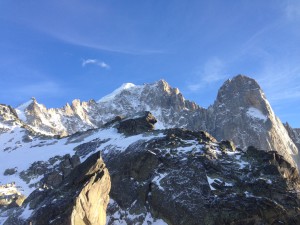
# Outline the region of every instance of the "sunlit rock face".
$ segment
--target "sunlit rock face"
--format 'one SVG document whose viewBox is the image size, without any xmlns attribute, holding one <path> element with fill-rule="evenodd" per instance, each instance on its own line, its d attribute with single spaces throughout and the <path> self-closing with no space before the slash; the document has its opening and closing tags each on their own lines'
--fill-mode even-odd
<svg viewBox="0 0 300 225">
<path fill-rule="evenodd" d="M 293 162 L 293 158 L 298 159 L 298 150 L 294 143 L 289 136 L 281 121 L 276 116 L 273 111 L 263 92 L 255 80 L 245 76 L 239 75 L 230 80 L 226 81 L 219 91 L 215 103 L 208 109 L 209 113 L 209 120 L 207 124 L 209 132 L 213 134 L 218 139 L 228 139 L 232 140 L 241 148 L 245 149 L 249 146 L 254 146 L 259 149 L 262 149 L 266 151 L 276 151 L 291 162 Z"/>
<path fill-rule="evenodd" d="M 43 187 L 32 192 L 24 202 L 22 208 L 18 208 L 12 211 L 9 208 L 7 213 L 8 217 L 4 224 L 5 225 L 14 225 L 12 224 L 25 225 L 29 224 L 38 225 L 45 225 L 49 224 L 60 225 L 106 225 L 106 211 L 109 200 L 109 194 L 111 186 L 110 176 L 106 167 L 103 161 L 99 156 L 99 153 L 95 153 L 88 158 L 82 163 L 75 167 L 67 176 L 54 186 L 48 186 L 44 184 Z"/>
</svg>

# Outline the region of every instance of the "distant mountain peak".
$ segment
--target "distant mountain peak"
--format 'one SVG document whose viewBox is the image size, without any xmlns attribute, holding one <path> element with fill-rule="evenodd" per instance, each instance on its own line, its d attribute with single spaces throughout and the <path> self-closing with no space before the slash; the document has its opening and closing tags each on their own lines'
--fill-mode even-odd
<svg viewBox="0 0 300 225">
<path fill-rule="evenodd" d="M 256 81 L 256 80 L 245 75 L 238 75 L 230 79 L 229 79 L 221 86 L 220 90 L 224 90 L 232 91 L 234 92 L 239 91 L 243 92 L 250 89 L 261 89 L 259 85 Z"/>
<path fill-rule="evenodd" d="M 71 104 L 67 104 L 64 108 L 48 109 L 33 99 L 28 102 L 21 105 L 16 110 L 20 118 L 36 131 L 44 134 L 61 135 L 70 135 L 80 131 L 99 127 L 118 116 L 127 116 L 142 111 L 150 111 L 158 119 L 157 128 L 160 129 L 175 127 L 186 128 L 192 130 L 205 130 L 213 134 L 218 140 L 227 139 L 233 140 L 240 148 L 245 149 L 250 145 L 269 151 L 277 150 L 279 152 L 291 161 L 291 155 L 297 155 L 297 149 L 280 121 L 275 115 L 271 107 L 258 83 L 253 79 L 244 75 L 237 75 L 223 84 L 219 90 L 217 98 L 214 103 L 208 110 L 200 107 L 196 103 L 186 100 L 180 92 L 178 88 L 173 88 L 163 79 L 151 84 L 135 85 L 131 83 L 125 83 L 111 93 L 102 98 L 98 102 L 93 101 L 83 102 L 78 99 L 73 100 Z"/>
<path fill-rule="evenodd" d="M 99 100 L 97 101 L 98 103 L 102 102 L 106 102 L 111 100 L 117 95 L 121 93 L 122 91 L 130 89 L 134 87 L 136 87 L 136 85 L 132 83 L 125 83 L 123 84 L 118 88 L 111 93 L 103 97 Z"/>
<path fill-rule="evenodd" d="M 36 102 L 36 100 L 33 96 L 30 100 L 23 103 L 19 105 L 16 109 L 22 111 L 24 111 L 28 106 L 34 102 Z"/>
<path fill-rule="evenodd" d="M 253 79 L 244 75 L 237 75 L 231 79 L 227 80 L 221 87 L 218 92 L 216 101 L 222 104 L 223 103 L 234 104 L 234 102 L 244 107 L 253 107 L 258 109 L 266 113 L 269 111 L 267 105 L 269 105 L 263 92 L 258 83 Z"/>
</svg>

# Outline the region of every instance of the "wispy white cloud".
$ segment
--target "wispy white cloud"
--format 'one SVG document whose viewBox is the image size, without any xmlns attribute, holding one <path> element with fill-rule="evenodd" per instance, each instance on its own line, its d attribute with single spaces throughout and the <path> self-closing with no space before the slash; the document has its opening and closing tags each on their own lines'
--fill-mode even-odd
<svg viewBox="0 0 300 225">
<path fill-rule="evenodd" d="M 149 41 L 144 40 L 144 35 L 140 31 L 138 22 L 119 12 L 114 7 L 99 1 L 88 4 L 84 1 L 80 0 L 74 0 L 71 5 L 69 1 L 64 0 L 56 1 L 57 0 L 34 4 L 29 2 L 23 7 L 16 8 L 13 12 L 5 16 L 5 20 L 12 21 L 49 36 L 64 43 L 76 46 L 88 48 L 96 50 L 117 53 L 135 55 L 141 55 L 164 54 L 166 51 L 162 49 L 161 45 L 155 43 L 149 44 Z M 58 17 L 64 19 L 59 23 L 56 22 Z M 33 6 L 36 10 L 30 10 Z M 19 17 L 11 16 L 15 14 Z"/>
<path fill-rule="evenodd" d="M 110 69 L 110 66 L 106 63 L 103 61 L 102 61 L 95 59 L 83 59 L 82 62 L 82 67 L 86 67 L 85 66 L 90 64 L 98 66 L 105 69 Z"/>
<path fill-rule="evenodd" d="M 67 35 L 63 36 L 60 34 L 53 32 L 51 35 L 55 38 L 59 39 L 69 44 L 80 46 L 92 49 L 109 52 L 125 54 L 132 55 L 146 55 L 159 54 L 163 54 L 168 53 L 164 50 L 158 49 L 150 49 L 142 47 L 137 46 L 133 47 L 132 46 L 130 47 L 122 46 L 114 44 L 110 45 L 111 44 L 102 44 L 89 38 L 83 36 L 75 38 L 74 39 L 74 35 L 70 34 L 65 34 Z M 50 33 L 48 31 L 47 33 L 50 34 Z"/>
<path fill-rule="evenodd" d="M 190 91 L 195 92 L 207 85 L 212 84 L 219 81 L 224 79 L 226 77 L 225 70 L 225 65 L 224 61 L 223 61 L 217 57 L 214 57 L 204 63 L 204 65 L 195 72 L 195 76 L 197 80 L 198 81 L 187 85 L 187 89 Z"/>
</svg>

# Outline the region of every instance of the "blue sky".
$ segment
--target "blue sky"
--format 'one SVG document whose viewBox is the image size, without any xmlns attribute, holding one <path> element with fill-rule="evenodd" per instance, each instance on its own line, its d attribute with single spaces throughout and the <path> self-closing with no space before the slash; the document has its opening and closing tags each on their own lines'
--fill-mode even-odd
<svg viewBox="0 0 300 225">
<path fill-rule="evenodd" d="M 1 0 L 0 5 L 0 88 L 0 102 L 16 106 L 33 96 L 48 107 L 60 107 L 76 98 L 83 100 L 98 99 L 114 90 L 123 83 L 130 82 L 137 84 L 151 83 L 163 78 L 174 87 L 178 87 L 187 99 L 193 100 L 205 108 L 213 103 L 219 88 L 225 80 L 239 74 L 244 74 L 257 79 L 267 96 L 275 112 L 283 122 L 288 121 L 294 127 L 300 127 L 300 1 L 268 0 L 237 1 L 233 0 L 220 1 L 182 0 L 132 0 L 128 1 L 104 0 L 53 0 L 45 1 Z"/>
</svg>

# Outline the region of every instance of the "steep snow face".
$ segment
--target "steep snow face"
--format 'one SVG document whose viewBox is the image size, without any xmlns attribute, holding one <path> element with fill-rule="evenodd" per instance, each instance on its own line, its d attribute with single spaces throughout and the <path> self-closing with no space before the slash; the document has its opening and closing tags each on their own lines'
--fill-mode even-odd
<svg viewBox="0 0 300 225">
<path fill-rule="evenodd" d="M 32 98 L 32 99 L 22 104 L 16 108 L 16 113 L 17 111 L 18 116 L 22 121 L 26 122 L 27 119 L 25 115 L 25 111 L 29 105 L 31 105 L 35 100 L 36 102 L 35 98 Z"/>
<path fill-rule="evenodd" d="M 252 118 L 260 120 L 263 120 L 265 123 L 267 119 L 267 116 L 265 115 L 259 110 L 253 107 L 250 107 L 247 111 L 247 115 Z"/>
<path fill-rule="evenodd" d="M 263 92 L 255 80 L 252 79 L 245 76 L 240 75 L 230 80 L 226 81 L 219 91 L 217 99 L 214 104 L 214 105 L 209 108 L 210 118 L 208 124 L 209 128 L 208 131 L 214 135 L 218 139 L 231 139 L 241 148 L 245 149 L 249 146 L 254 146 L 260 149 L 268 151 L 276 151 L 285 156 L 291 162 L 293 161 L 291 155 L 297 158 L 298 153 L 298 149 L 288 135 L 286 130 L 280 120 L 275 115 Z"/>
<path fill-rule="evenodd" d="M 99 100 L 98 103 L 111 101 L 112 100 L 118 95 L 120 95 L 121 92 L 125 90 L 128 90 L 134 87 L 137 87 L 134 84 L 130 83 L 126 83 L 124 84 L 119 88 L 112 92 L 111 94 L 107 95 Z"/>
</svg>

